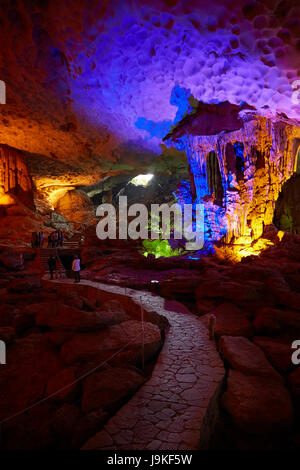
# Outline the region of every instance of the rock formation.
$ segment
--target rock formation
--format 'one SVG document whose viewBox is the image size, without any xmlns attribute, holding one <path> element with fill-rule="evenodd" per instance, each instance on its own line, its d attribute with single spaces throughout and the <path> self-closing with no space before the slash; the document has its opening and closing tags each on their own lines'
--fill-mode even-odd
<svg viewBox="0 0 300 470">
<path fill-rule="evenodd" d="M 18 200 L 33 209 L 33 196 L 31 179 L 25 159 L 21 152 L 6 145 L 0 145 L 0 205 L 10 205 L 9 196 L 12 205 L 14 202 L 12 196 L 17 196 Z"/>
<path fill-rule="evenodd" d="M 245 105 L 239 107 L 224 103 L 217 105 L 206 105 L 200 103 L 197 111 L 185 117 L 166 137 L 168 143 L 186 151 L 191 169 L 192 178 L 196 189 L 196 200 L 205 205 L 205 239 L 212 241 L 223 241 L 243 246 L 245 253 L 251 254 L 251 247 L 247 252 L 247 247 L 262 236 L 265 227 L 272 224 L 273 220 L 276 200 L 283 185 L 293 174 L 297 165 L 297 154 L 299 146 L 300 129 L 297 122 L 291 121 L 283 116 L 265 117 L 257 115 L 253 109 Z"/>
</svg>

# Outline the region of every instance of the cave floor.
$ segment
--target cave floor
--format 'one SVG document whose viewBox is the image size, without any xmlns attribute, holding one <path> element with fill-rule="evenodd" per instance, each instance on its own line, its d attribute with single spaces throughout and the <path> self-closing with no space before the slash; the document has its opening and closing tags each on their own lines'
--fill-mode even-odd
<svg viewBox="0 0 300 470">
<path fill-rule="evenodd" d="M 170 326 L 167 330 L 164 344 L 156 363 L 151 377 L 139 390 L 106 424 L 103 429 L 86 443 L 83 448 L 90 450 L 124 449 L 128 450 L 143 449 L 173 449 L 196 449 L 207 446 L 214 426 L 218 407 L 217 402 L 225 372 L 214 342 L 209 340 L 207 328 L 181 304 L 175 301 L 168 301 L 151 293 L 117 287 L 84 280 L 79 284 L 73 285 L 70 279 L 45 282 L 61 285 L 64 290 L 68 284 L 84 293 L 90 287 L 108 292 L 114 295 L 131 298 L 139 304 L 141 300 L 145 310 L 153 311 L 167 318 Z M 88 295 L 93 295 L 90 289 Z"/>
</svg>

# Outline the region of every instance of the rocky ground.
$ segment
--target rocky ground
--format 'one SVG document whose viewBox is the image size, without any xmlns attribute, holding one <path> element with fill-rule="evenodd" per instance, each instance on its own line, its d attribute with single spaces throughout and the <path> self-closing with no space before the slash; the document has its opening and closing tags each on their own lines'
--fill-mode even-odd
<svg viewBox="0 0 300 470">
<path fill-rule="evenodd" d="M 92 280 L 144 290 L 151 290 L 168 299 L 175 299 L 186 304 L 206 327 L 211 313 L 216 316 L 215 337 L 218 349 L 226 367 L 227 377 L 220 403 L 221 415 L 217 431 L 211 444 L 212 448 L 298 448 L 300 444 L 300 368 L 291 363 L 292 342 L 300 337 L 300 236 L 285 233 L 283 238 L 259 256 L 248 257 L 236 264 L 212 256 L 147 259 L 133 247 L 94 246 L 82 249 L 82 262 L 86 266 L 85 276 Z M 2 247 L 0 251 L 0 278 L 2 304 L 0 310 L 0 338 L 8 342 L 8 364 L 1 376 L 1 420 L 74 381 L 74 384 L 46 402 L 4 425 L 4 445 L 8 448 L 78 447 L 102 425 L 146 379 L 154 359 L 162 344 L 162 329 L 152 323 L 146 323 L 146 336 L 150 347 L 149 368 L 141 371 L 139 343 L 127 348 L 117 358 L 78 383 L 75 380 L 123 347 L 128 336 L 133 338 L 139 325 L 137 319 L 120 304 L 113 300 L 99 306 L 89 299 L 73 294 L 58 295 L 54 288 L 42 288 L 40 282 L 41 273 L 32 249 L 9 249 Z"/>
<path fill-rule="evenodd" d="M 4 421 L 2 425 L 2 445 L 4 449 L 36 449 L 57 448 L 61 449 L 78 448 L 90 437 L 101 429 L 104 424 L 132 395 L 147 379 L 163 340 L 163 331 L 155 323 L 145 322 L 145 367 L 142 371 L 140 323 L 135 316 L 116 300 L 99 303 L 76 294 L 60 294 L 53 288 L 44 288 L 41 283 L 41 274 L 33 249 L 9 249 L 3 246 L 0 251 L 0 281 L 1 295 L 0 318 L 0 337 L 7 345 L 7 365 L 1 366 L 0 385 L 0 420 Z M 27 411 L 11 418 L 25 408 Z M 41 400 L 39 406 L 30 406 Z"/>
<path fill-rule="evenodd" d="M 222 410 L 219 430 L 212 445 L 219 448 L 257 448 L 298 447 L 300 442 L 300 368 L 292 364 L 292 342 L 300 338 L 300 236 L 285 233 L 284 238 L 259 256 L 246 257 L 241 263 L 233 264 L 227 261 L 221 262 L 214 257 L 203 257 L 197 260 L 190 257 L 177 257 L 166 259 L 148 259 L 136 253 L 119 250 L 107 251 L 96 248 L 83 251 L 83 258 L 87 262 L 90 279 L 141 289 L 155 290 L 161 296 L 179 300 L 200 317 L 200 321 L 207 325 L 210 315 L 214 314 L 216 318 L 215 335 L 218 348 L 228 371 L 226 383 L 220 405 Z"/>
</svg>

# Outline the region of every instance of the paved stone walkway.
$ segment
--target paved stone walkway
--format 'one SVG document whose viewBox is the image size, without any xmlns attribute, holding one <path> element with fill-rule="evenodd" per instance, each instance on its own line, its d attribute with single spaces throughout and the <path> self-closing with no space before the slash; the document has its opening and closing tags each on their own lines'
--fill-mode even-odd
<svg viewBox="0 0 300 470">
<path fill-rule="evenodd" d="M 164 345 L 156 363 L 151 377 L 138 391 L 106 424 L 102 430 L 86 442 L 82 449 L 132 450 L 143 449 L 155 450 L 159 449 L 174 450 L 180 449 L 191 450 L 207 447 L 217 416 L 218 408 L 217 403 L 224 376 L 224 368 L 214 343 L 208 339 L 208 332 L 196 316 L 181 304 L 175 301 L 168 301 L 154 294 L 88 281 L 75 284 L 70 280 L 53 281 L 60 284 L 65 289 L 71 281 L 73 289 L 89 290 L 85 292 L 90 297 L 96 287 L 98 298 L 100 291 L 106 297 L 124 297 L 139 305 L 141 296 L 145 311 L 154 311 L 168 318 L 170 326 L 167 330 Z"/>
</svg>

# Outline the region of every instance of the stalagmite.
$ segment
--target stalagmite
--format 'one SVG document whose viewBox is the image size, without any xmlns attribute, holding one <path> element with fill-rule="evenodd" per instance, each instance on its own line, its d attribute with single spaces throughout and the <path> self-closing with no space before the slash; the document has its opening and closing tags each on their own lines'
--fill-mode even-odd
<svg viewBox="0 0 300 470">
<path fill-rule="evenodd" d="M 282 116 L 269 117 L 257 115 L 253 109 L 238 109 L 227 102 L 219 105 L 205 105 L 205 113 L 199 105 L 199 111 L 185 117 L 166 138 L 167 143 L 179 149 L 185 149 L 196 186 L 197 201 L 205 205 L 205 238 L 209 241 L 223 241 L 245 246 L 250 245 L 261 237 L 265 226 L 272 224 L 276 200 L 283 185 L 293 174 L 298 165 L 297 158 L 299 146 L 300 128 L 297 123 Z M 210 127 L 207 127 L 206 116 L 210 110 Z M 220 132 L 219 126 L 220 120 L 225 130 Z"/>
</svg>

